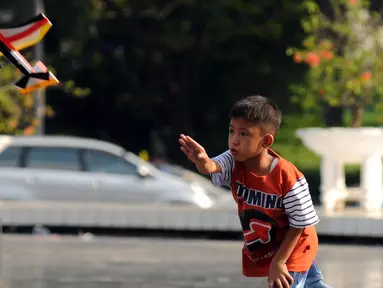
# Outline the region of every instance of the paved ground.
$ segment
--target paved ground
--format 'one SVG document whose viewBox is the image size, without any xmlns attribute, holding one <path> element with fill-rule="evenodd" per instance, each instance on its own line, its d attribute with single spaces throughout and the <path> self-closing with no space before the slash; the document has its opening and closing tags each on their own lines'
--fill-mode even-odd
<svg viewBox="0 0 383 288">
<path fill-rule="evenodd" d="M 242 243 L 237 241 L 183 240 L 152 238 L 97 238 L 87 241 L 83 239 L 68 237 L 36 236 L 3 236 L 0 247 L 4 254 L 2 259 L 0 272 L 4 287 L 17 288 L 120 288 L 212 288 L 261 287 L 255 280 L 242 277 L 240 273 L 240 250 Z M 383 288 L 383 247 L 330 246 L 322 245 L 318 259 L 327 280 L 334 288 Z"/>
</svg>

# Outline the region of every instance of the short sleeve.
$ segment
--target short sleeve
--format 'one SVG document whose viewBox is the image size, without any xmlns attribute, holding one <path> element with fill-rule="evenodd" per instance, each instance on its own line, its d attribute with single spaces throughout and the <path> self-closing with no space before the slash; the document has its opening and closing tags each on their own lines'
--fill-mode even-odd
<svg viewBox="0 0 383 288">
<path fill-rule="evenodd" d="M 283 204 L 284 208 L 289 220 L 290 227 L 300 228 L 304 228 L 315 225 L 319 222 L 319 218 L 317 214 L 314 206 L 312 200 L 309 188 L 306 178 L 295 168 L 289 170 L 285 175 L 285 180 L 284 186 L 288 188 L 284 195 L 283 200 Z"/>
<path fill-rule="evenodd" d="M 211 177 L 212 182 L 214 186 L 224 186 L 231 187 L 231 177 L 234 167 L 234 159 L 232 155 L 230 150 L 228 150 L 223 153 L 211 159 L 216 162 L 221 166 L 222 172 L 223 173 L 215 173 L 210 175 Z"/>
</svg>

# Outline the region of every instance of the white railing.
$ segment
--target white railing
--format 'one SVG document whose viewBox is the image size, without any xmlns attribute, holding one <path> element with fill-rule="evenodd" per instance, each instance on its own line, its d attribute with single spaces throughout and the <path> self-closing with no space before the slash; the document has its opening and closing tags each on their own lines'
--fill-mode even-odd
<svg viewBox="0 0 383 288">
<path fill-rule="evenodd" d="M 42 225 L 40 226 L 71 227 L 115 228 L 130 229 L 176 230 L 183 231 L 206 231 L 241 232 L 241 226 L 235 209 L 226 208 L 204 209 L 172 205 L 120 205 L 46 202 L 25 203 L 15 202 L 4 202 L 0 207 L 0 217 L 3 226 L 9 227 Z M 367 213 L 357 209 L 349 209 L 343 212 L 326 212 L 321 207 L 316 207 L 321 220 L 316 227 L 319 235 L 383 237 L 383 213 L 379 212 L 373 213 Z"/>
</svg>

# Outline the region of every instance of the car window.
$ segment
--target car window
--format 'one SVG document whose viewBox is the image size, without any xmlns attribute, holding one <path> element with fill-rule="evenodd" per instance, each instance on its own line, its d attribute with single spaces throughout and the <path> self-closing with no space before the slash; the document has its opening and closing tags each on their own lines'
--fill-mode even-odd
<svg viewBox="0 0 383 288">
<path fill-rule="evenodd" d="M 27 153 L 26 162 L 26 167 L 43 169 L 66 170 L 77 171 L 81 170 L 80 160 L 78 150 L 73 148 L 47 147 L 31 147 Z"/>
<path fill-rule="evenodd" d="M 137 174 L 137 166 L 127 161 L 123 158 L 114 155 L 106 152 L 93 150 L 84 150 L 84 159 L 87 171 L 94 172 L 106 173 L 119 174 Z"/>
<path fill-rule="evenodd" d="M 19 163 L 20 158 L 22 151 L 22 147 L 11 146 L 7 148 L 2 152 L 0 154 L 0 167 L 17 167 Z"/>
</svg>

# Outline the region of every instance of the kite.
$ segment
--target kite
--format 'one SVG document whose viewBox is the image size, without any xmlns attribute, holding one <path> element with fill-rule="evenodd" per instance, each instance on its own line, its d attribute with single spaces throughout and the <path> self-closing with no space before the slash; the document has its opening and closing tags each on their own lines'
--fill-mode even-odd
<svg viewBox="0 0 383 288">
<path fill-rule="evenodd" d="M 33 67 L 18 51 L 34 45 L 41 41 L 52 26 L 51 22 L 49 20 L 44 14 L 41 13 L 24 23 L 4 29 L 0 29 L 0 56 L 3 56 L 10 62 L 20 71 L 23 73 L 23 77 L 14 84 L 21 94 L 26 94 L 34 91 L 40 88 L 56 85 L 60 82 L 55 77 L 40 60 Z"/>
</svg>

